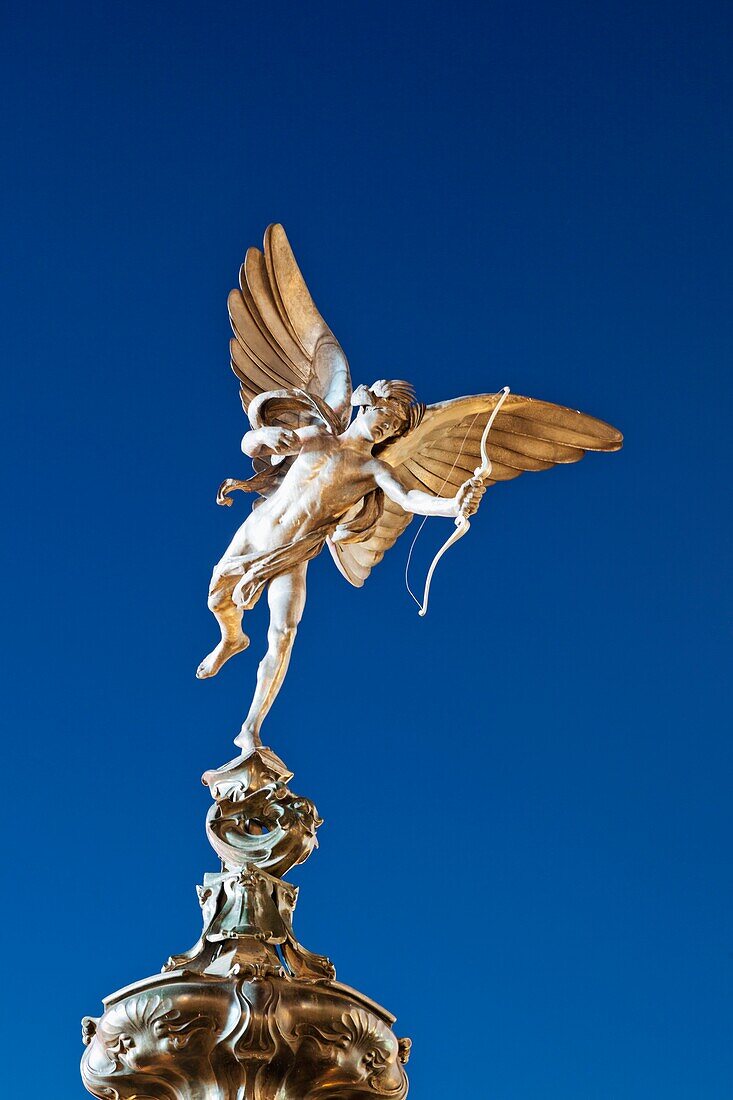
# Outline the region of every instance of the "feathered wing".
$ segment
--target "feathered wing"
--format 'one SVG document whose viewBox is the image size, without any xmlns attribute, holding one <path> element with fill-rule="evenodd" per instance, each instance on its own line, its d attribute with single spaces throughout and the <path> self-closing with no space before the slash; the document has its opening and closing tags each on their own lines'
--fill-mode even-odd
<svg viewBox="0 0 733 1100">
<path fill-rule="evenodd" d="M 488 438 L 488 453 L 493 467 L 486 485 L 512 480 L 524 472 L 546 470 L 556 465 L 577 462 L 589 451 L 616 451 L 622 447 L 622 434 L 607 423 L 572 409 L 510 393 L 496 417 Z M 500 395 L 485 394 L 429 405 L 418 427 L 407 435 L 386 444 L 377 457 L 391 466 L 406 487 L 450 498 L 481 464 L 480 441 L 487 421 Z M 410 523 L 412 517 L 387 499 L 383 515 L 369 538 L 361 543 L 329 546 L 339 569 L 354 585 L 361 586 L 371 571 Z"/>
<path fill-rule="evenodd" d="M 361 587 L 374 566 L 380 562 L 387 550 L 391 547 L 413 519 L 413 515 L 404 511 L 400 506 L 385 497 L 383 512 L 368 538 L 360 542 L 339 543 L 327 538 L 327 544 L 336 565 L 344 577 L 355 587 Z"/>
<path fill-rule="evenodd" d="M 344 428 L 349 421 L 351 382 L 348 362 L 342 348 L 316 308 L 296 261 L 283 227 L 274 223 L 265 232 L 264 251 L 250 247 L 240 271 L 240 286 L 229 293 L 228 306 L 234 336 L 230 343 L 232 368 L 239 379 L 242 402 L 246 411 L 254 398 L 264 392 L 301 388 L 321 400 L 334 411 L 338 423 Z"/>
</svg>

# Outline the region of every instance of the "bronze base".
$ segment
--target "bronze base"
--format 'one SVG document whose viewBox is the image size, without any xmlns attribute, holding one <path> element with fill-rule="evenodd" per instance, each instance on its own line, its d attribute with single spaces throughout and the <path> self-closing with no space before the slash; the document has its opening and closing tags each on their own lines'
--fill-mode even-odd
<svg viewBox="0 0 733 1100">
<path fill-rule="evenodd" d="M 292 794 L 286 785 L 293 776 L 273 752 L 264 749 L 204 776 L 216 800 L 207 818 L 207 836 L 222 859 L 221 873 L 207 874 L 198 890 L 204 926 L 198 942 L 187 952 L 169 959 L 160 975 L 144 979 L 108 997 L 101 1018 L 85 1017 L 81 1027 L 86 1048 L 81 1067 L 85 1088 L 103 1100 L 311 1100 L 326 1095 L 343 1100 L 374 1094 L 403 1100 L 409 1087 L 403 1066 L 409 1057 L 410 1039 L 398 1039 L 392 1031 L 393 1016 L 367 997 L 335 981 L 335 970 L 329 959 L 306 950 L 295 938 L 292 921 L 298 890 L 277 876 L 306 859 L 316 844 L 315 832 L 321 821 L 312 802 Z"/>
</svg>

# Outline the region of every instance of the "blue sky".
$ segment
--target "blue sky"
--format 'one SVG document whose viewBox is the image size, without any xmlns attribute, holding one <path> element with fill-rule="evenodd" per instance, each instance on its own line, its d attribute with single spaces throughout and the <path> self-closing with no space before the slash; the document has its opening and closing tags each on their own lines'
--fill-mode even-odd
<svg viewBox="0 0 733 1100">
<path fill-rule="evenodd" d="M 390 1007 L 414 1042 L 410 1073 L 415 1098 L 486 1095 L 498 1100 L 723 1100 L 731 1095 L 730 642 L 731 82 L 730 7 L 722 3 L 605 3 L 46 4 L 12 6 L 3 21 L 3 321 L 6 536 L 3 540 L 7 794 L 4 803 L 8 1025 L 4 1080 L 25 1096 L 37 1072 L 59 1100 L 80 1100 L 78 1020 L 112 990 L 158 970 L 168 954 L 188 948 L 200 931 L 194 884 L 216 864 L 202 830 L 208 800 L 198 775 L 226 759 L 247 705 L 266 625 L 263 608 L 252 615 L 253 648 L 206 684 L 193 671 L 216 637 L 205 599 L 209 574 L 246 506 L 218 510 L 213 497 L 222 478 L 247 473 L 238 445 L 245 424 L 228 364 L 225 298 L 246 249 L 274 219 L 284 223 L 315 298 L 349 355 L 355 381 L 406 376 L 427 402 L 500 387 L 573 406 L 611 421 L 626 433 L 625 450 L 492 489 L 468 535 L 440 564 L 428 618 L 419 620 L 402 584 L 407 545 L 399 542 L 361 591 L 350 589 L 325 557 L 310 568 L 308 606 L 287 683 L 265 729 L 325 818 L 319 851 L 293 876 L 302 886 L 296 926 L 303 943 L 334 958 L 340 978 Z M 414 566 L 418 582 L 448 528 L 429 521 Z"/>
</svg>

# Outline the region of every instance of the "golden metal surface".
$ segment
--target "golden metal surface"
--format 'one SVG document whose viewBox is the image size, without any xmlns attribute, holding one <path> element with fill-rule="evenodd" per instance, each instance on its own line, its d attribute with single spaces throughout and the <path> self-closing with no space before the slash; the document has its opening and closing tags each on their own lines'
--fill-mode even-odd
<svg viewBox="0 0 733 1100">
<path fill-rule="evenodd" d="M 81 1021 L 85 1049 L 81 1074 L 88 1091 L 107 1100 L 312 1100 L 325 1095 L 347 1099 L 371 1094 L 404 1099 L 408 1086 L 404 1068 L 411 1042 L 392 1033 L 393 1016 L 373 1001 L 337 981 L 331 960 L 307 950 L 295 937 L 292 921 L 298 889 L 276 877 L 309 856 L 319 820 L 311 802 L 293 795 L 288 786 L 292 774 L 275 754 L 265 748 L 202 777 L 215 799 L 207 824 L 209 839 L 222 857 L 222 871 L 206 875 L 198 891 L 203 921 L 202 935 L 190 950 L 169 958 L 161 975 L 144 979 L 105 999 L 103 1016 Z"/>
</svg>

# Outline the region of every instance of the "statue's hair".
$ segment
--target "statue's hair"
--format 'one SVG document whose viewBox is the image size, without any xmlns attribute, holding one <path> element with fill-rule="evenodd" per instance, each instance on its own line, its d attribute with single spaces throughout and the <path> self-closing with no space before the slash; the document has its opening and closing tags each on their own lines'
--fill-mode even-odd
<svg viewBox="0 0 733 1100">
<path fill-rule="evenodd" d="M 399 414 L 404 422 L 403 427 L 395 435 L 402 436 L 412 431 L 420 424 L 425 412 L 425 404 L 417 401 L 414 388 L 410 383 L 404 380 L 389 380 L 381 379 L 372 384 L 369 388 L 371 394 L 376 398 L 384 401 Z"/>
</svg>

